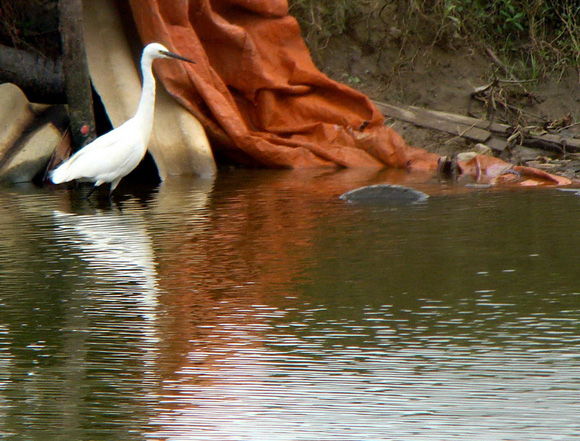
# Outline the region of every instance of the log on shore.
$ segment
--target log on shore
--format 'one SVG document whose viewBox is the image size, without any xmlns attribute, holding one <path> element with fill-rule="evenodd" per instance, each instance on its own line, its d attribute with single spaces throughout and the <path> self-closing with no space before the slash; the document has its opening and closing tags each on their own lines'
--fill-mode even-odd
<svg viewBox="0 0 580 441">
<path fill-rule="evenodd" d="M 375 102 L 380 111 L 386 116 L 422 127 L 441 131 L 465 138 L 479 143 L 483 143 L 497 151 L 502 151 L 510 145 L 508 138 L 515 132 L 516 128 L 510 126 L 461 115 L 438 111 L 429 110 L 411 106 L 407 107 L 398 107 L 390 104 Z M 563 153 L 580 153 L 580 140 L 551 133 L 535 134 L 523 129 L 519 134 L 519 144 L 528 147 Z"/>
</svg>

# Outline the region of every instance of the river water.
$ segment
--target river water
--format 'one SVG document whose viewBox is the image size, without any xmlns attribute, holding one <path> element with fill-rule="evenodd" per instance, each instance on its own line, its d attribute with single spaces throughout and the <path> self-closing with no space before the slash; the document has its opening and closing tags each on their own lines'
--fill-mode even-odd
<svg viewBox="0 0 580 441">
<path fill-rule="evenodd" d="M 393 179 L 393 175 L 347 170 L 339 171 L 226 171 L 213 180 L 178 179 L 147 191 L 120 191 L 115 203 L 82 199 L 83 189 L 13 187 L 0 190 L 0 438 L 11 440 L 451 440 L 567 440 L 580 436 L 580 275 L 578 271 L 580 198 L 575 192 L 554 189 L 496 190 L 429 184 L 414 185 L 432 196 L 426 203 L 404 206 L 344 203 L 337 195 L 358 186 Z"/>
</svg>

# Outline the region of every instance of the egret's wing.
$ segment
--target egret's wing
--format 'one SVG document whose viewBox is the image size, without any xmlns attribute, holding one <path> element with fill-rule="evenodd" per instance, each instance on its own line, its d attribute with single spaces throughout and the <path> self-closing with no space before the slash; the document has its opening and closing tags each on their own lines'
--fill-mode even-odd
<svg viewBox="0 0 580 441">
<path fill-rule="evenodd" d="M 123 145 L 122 153 L 119 149 L 113 148 L 109 148 L 109 154 L 100 162 L 99 167 L 94 170 L 94 172 L 90 178 L 98 184 L 104 182 L 111 182 L 119 180 L 131 172 L 139 163 L 143 157 L 146 150 L 142 145 L 142 141 L 140 139 L 134 140 Z"/>
<path fill-rule="evenodd" d="M 142 139 L 129 121 L 116 129 L 103 135 L 76 153 L 52 173 L 52 180 L 56 183 L 66 182 L 71 180 L 80 179 L 109 182 L 117 177 L 125 175 L 126 164 L 129 158 L 134 158 L 136 150 L 142 149 Z"/>
</svg>

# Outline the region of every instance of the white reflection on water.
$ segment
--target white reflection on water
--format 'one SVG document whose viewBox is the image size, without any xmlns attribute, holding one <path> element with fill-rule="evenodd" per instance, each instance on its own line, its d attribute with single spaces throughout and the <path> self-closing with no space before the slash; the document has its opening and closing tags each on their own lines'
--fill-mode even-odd
<svg viewBox="0 0 580 441">
<path fill-rule="evenodd" d="M 155 399 L 154 385 L 158 382 L 157 368 L 160 340 L 155 322 L 159 311 L 157 271 L 152 243 L 142 212 L 135 210 L 108 209 L 96 211 L 90 214 L 75 214 L 54 210 L 54 235 L 63 250 L 63 254 L 74 255 L 88 264 L 80 274 L 85 280 L 70 296 L 74 305 L 85 315 L 93 318 L 89 322 L 71 318 L 67 326 L 70 331 L 70 352 L 73 356 L 71 363 L 79 375 L 89 367 L 87 351 L 95 348 L 99 351 L 109 346 L 108 355 L 112 362 L 102 364 L 100 376 L 103 381 L 110 376 L 110 381 L 117 381 L 113 369 L 116 364 L 122 369 L 120 361 L 125 355 L 119 349 L 117 340 L 122 337 L 141 340 L 137 344 L 143 371 L 143 393 L 150 399 Z M 100 348 L 87 340 L 87 336 L 77 331 L 88 330 L 100 341 Z M 135 323 L 136 316 L 140 318 L 135 329 L 118 321 L 125 319 L 128 324 Z"/>
<path fill-rule="evenodd" d="M 113 210 L 101 211 L 88 215 L 66 213 L 55 209 L 54 213 L 55 235 L 61 244 L 73 249 L 74 253 L 80 258 L 88 263 L 87 278 L 93 279 L 98 283 L 102 282 L 127 283 L 133 282 L 137 287 L 136 291 L 140 291 L 142 303 L 150 310 L 149 318 L 154 319 L 154 311 L 157 304 L 156 294 L 157 286 L 157 277 L 151 239 L 147 230 L 143 215 L 138 212 L 124 212 Z"/>
<path fill-rule="evenodd" d="M 580 435 L 575 415 L 580 415 L 578 364 L 579 342 L 572 332 L 563 336 L 566 346 L 558 350 L 496 345 L 470 333 L 466 335 L 422 335 L 419 330 L 400 331 L 386 340 L 371 337 L 377 329 L 394 329 L 389 305 L 380 309 L 366 308 L 366 317 L 373 320 L 369 325 L 347 321 L 313 322 L 317 314 L 305 313 L 302 321 L 279 320 L 296 312 L 296 308 L 282 310 L 264 305 L 253 305 L 228 317 L 225 307 L 220 323 L 206 341 L 191 342 L 195 349 L 188 354 L 189 364 L 181 369 L 177 379 L 164 382 L 164 401 L 173 405 L 158 408 L 159 414 L 151 423 L 159 429 L 150 435 L 150 439 L 191 440 L 264 440 L 363 439 L 416 440 L 478 439 L 503 440 L 554 440 Z M 249 317 L 245 326 L 234 318 L 242 312 Z M 363 337 L 367 343 L 363 346 L 354 343 L 353 338 Z M 300 326 L 307 331 L 302 335 L 293 331 Z M 325 332 L 311 332 L 321 327 Z M 315 311 L 324 311 L 322 304 Z M 540 317 L 535 322 L 547 322 Z"/>
</svg>

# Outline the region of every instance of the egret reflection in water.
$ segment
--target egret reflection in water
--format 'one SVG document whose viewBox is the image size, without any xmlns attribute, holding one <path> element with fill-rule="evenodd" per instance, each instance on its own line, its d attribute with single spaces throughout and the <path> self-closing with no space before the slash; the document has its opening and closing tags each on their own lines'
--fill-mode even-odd
<svg viewBox="0 0 580 441">
<path fill-rule="evenodd" d="M 60 243 L 69 249 L 63 251 L 76 255 L 88 264 L 86 275 L 87 279 L 93 280 L 95 284 L 106 283 L 134 286 L 137 293 L 141 292 L 144 303 L 148 303 L 154 310 L 156 303 L 157 277 L 151 239 L 142 214 L 134 212 L 123 212 L 113 209 L 96 211 L 92 214 L 75 214 L 63 212 L 58 210 L 54 210 L 55 236 Z"/>
<path fill-rule="evenodd" d="M 156 323 L 160 308 L 158 297 L 158 279 L 152 241 L 143 214 L 130 208 L 122 211 L 116 209 L 98 210 L 90 214 L 80 214 L 68 213 L 57 210 L 53 212 L 55 238 L 62 250 L 62 256 L 80 261 L 72 271 L 77 281 L 72 291 L 68 293 L 69 303 L 79 316 L 69 321 L 68 344 L 73 346 L 70 351 L 73 356 L 69 361 L 90 386 L 84 393 L 95 394 L 94 407 L 105 413 L 120 405 L 119 422 L 131 417 L 130 403 L 136 400 L 155 400 L 155 391 L 159 380 L 158 375 L 159 337 Z M 79 386 L 77 400 L 83 396 L 83 387 Z M 76 402 L 72 400 L 67 403 L 70 408 L 74 408 Z M 83 421 L 82 415 L 78 415 L 79 424 Z M 132 366 L 136 363 L 140 366 L 136 369 Z M 76 383 L 72 377 L 69 382 Z"/>
</svg>

